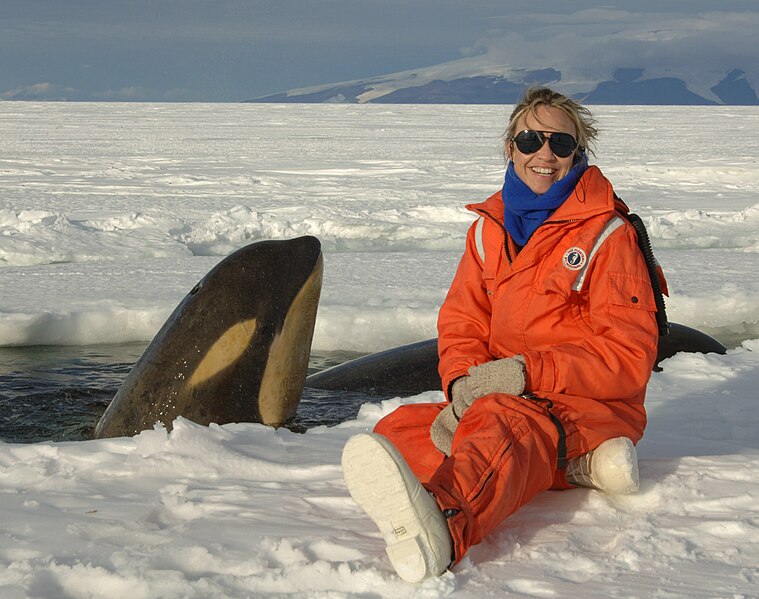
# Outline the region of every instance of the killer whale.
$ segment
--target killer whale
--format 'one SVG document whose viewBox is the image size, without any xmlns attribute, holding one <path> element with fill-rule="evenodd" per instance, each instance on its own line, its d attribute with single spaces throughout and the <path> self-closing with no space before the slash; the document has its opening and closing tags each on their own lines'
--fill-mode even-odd
<svg viewBox="0 0 759 599">
<path fill-rule="evenodd" d="M 239 422 L 258 422 L 275 426 L 282 424 L 294 415 L 300 399 L 307 370 L 322 280 L 323 262 L 320 242 L 314 237 L 307 236 L 283 241 L 263 241 L 250 244 L 229 255 L 204 276 L 179 304 L 134 366 L 95 427 L 94 438 L 134 435 L 160 422 L 170 431 L 173 420 L 180 415 L 199 424 Z"/>
<path fill-rule="evenodd" d="M 305 386 L 315 389 L 358 392 L 370 395 L 392 396 L 397 395 L 414 395 L 430 390 L 440 390 L 442 385 L 438 370 L 437 338 L 418 342 L 360 357 L 310 375 L 306 378 Z M 658 370 L 659 362 L 679 352 L 715 353 L 724 354 L 727 350 L 719 341 L 700 331 L 671 321 L 668 325 L 668 334 L 659 338 L 657 359 L 653 370 Z"/>
<path fill-rule="evenodd" d="M 323 260 L 319 239 L 308 236 L 284 241 L 262 241 L 248 245 L 225 258 L 198 283 L 178 305 L 124 381 L 95 428 L 94 438 L 134 435 L 160 422 L 170 431 L 174 418 L 181 416 L 200 424 L 240 422 L 256 422 L 276 426 L 284 424 L 295 415 L 304 388 L 353 392 L 379 396 L 413 395 L 442 388 L 438 370 L 437 339 L 430 339 L 371 354 L 306 376 L 322 280 Z M 726 348 L 712 337 L 684 325 L 668 323 L 669 334 L 660 338 L 655 370 L 660 361 L 679 352 L 725 353 Z"/>
</svg>

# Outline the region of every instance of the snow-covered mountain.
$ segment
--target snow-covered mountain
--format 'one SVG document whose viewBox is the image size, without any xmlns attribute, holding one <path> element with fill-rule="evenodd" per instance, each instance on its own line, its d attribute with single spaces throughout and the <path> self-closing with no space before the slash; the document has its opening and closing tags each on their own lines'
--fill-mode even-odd
<svg viewBox="0 0 759 599">
<path fill-rule="evenodd" d="M 591 9 L 564 15 L 530 15 L 512 19 L 501 28 L 492 29 L 471 48 L 462 49 L 463 57 L 446 63 L 375 77 L 294 90 L 251 100 L 258 102 L 445 103 L 489 104 L 514 102 L 528 85 L 545 84 L 588 103 L 702 105 L 714 104 L 757 105 L 759 84 L 756 33 L 759 23 L 759 13 L 715 12 L 687 16 L 671 13 L 637 13 L 608 9 Z"/>
<path fill-rule="evenodd" d="M 553 68 L 537 71 L 526 71 L 514 80 L 502 74 L 477 75 L 452 79 L 434 79 L 426 82 L 417 74 L 403 77 L 389 76 L 298 90 L 257 98 L 250 102 L 332 102 L 406 104 L 497 104 L 517 101 L 526 86 L 543 83 L 562 90 L 561 73 Z M 720 81 L 710 88 L 711 94 L 702 96 L 690 90 L 686 80 L 676 77 L 656 77 L 648 79 L 643 76 L 644 69 L 629 69 L 619 68 L 611 79 L 598 82 L 591 91 L 571 94 L 589 104 L 680 104 L 689 105 L 708 104 L 759 105 L 756 91 L 746 79 L 745 72 L 740 69 L 732 69 Z M 641 73 L 636 76 L 631 75 L 631 71 Z"/>
<path fill-rule="evenodd" d="M 686 78 L 674 76 L 647 77 L 645 68 L 617 68 L 610 79 L 598 80 L 585 90 L 577 90 L 577 85 L 563 83 L 561 72 L 553 68 L 534 70 L 518 70 L 514 69 L 446 78 L 442 76 L 434 78 L 435 67 L 367 79 L 294 90 L 278 94 L 257 98 L 250 102 L 290 102 L 309 103 L 340 102 L 344 103 L 475 104 L 513 103 L 520 97 L 525 87 L 538 84 L 548 85 L 591 104 L 684 105 L 759 105 L 759 98 L 755 89 L 747 79 L 745 71 L 737 68 L 729 70 L 702 95 L 694 91 Z"/>
</svg>

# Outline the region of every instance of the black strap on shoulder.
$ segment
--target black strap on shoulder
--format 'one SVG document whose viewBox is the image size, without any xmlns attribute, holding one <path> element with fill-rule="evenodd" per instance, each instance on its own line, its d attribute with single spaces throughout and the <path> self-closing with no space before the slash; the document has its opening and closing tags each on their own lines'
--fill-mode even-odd
<svg viewBox="0 0 759 599">
<path fill-rule="evenodd" d="M 634 228 L 637 234 L 638 245 L 641 250 L 648 272 L 654 296 L 656 308 L 657 307 L 656 318 L 660 337 L 668 335 L 669 330 L 663 291 L 657 271 L 657 263 L 653 253 L 648 233 L 642 219 L 636 214 L 622 211 L 618 211 Z"/>
</svg>

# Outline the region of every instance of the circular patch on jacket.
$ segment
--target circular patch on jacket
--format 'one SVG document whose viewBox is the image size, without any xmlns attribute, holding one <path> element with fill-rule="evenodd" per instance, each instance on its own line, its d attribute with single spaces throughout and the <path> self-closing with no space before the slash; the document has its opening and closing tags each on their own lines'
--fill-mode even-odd
<svg viewBox="0 0 759 599">
<path fill-rule="evenodd" d="M 572 247 L 566 251 L 563 257 L 563 263 L 566 268 L 574 271 L 582 269 L 586 263 L 587 257 L 583 249 L 576 247 Z"/>
</svg>

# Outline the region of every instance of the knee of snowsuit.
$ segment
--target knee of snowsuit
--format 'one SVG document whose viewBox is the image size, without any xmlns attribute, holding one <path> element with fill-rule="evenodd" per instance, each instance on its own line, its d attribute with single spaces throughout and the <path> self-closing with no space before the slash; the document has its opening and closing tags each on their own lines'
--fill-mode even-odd
<svg viewBox="0 0 759 599">
<path fill-rule="evenodd" d="M 538 493 L 551 488 L 568 488 L 563 470 L 557 468 L 558 459 L 559 431 L 546 408 L 527 399 L 504 394 L 493 394 L 478 399 L 464 415 L 454 437 L 451 457 L 447 457 L 432 443 L 429 432 L 431 423 L 446 404 L 419 404 L 403 406 L 381 420 L 373 431 L 387 437 L 397 447 L 421 482 L 433 494 L 446 517 L 454 544 L 455 561 L 461 560 L 470 547 L 477 544 L 507 518 Z"/>
</svg>

